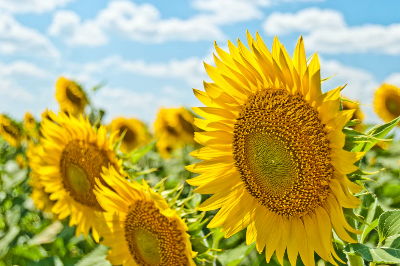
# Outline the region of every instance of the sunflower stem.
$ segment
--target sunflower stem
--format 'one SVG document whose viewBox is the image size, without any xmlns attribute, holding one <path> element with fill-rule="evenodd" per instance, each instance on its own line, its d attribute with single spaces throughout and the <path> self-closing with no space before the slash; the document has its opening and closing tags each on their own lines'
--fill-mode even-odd
<svg viewBox="0 0 400 266">
<path fill-rule="evenodd" d="M 364 262 L 361 256 L 355 255 L 353 255 L 347 254 L 348 266 L 364 266 Z"/>
</svg>

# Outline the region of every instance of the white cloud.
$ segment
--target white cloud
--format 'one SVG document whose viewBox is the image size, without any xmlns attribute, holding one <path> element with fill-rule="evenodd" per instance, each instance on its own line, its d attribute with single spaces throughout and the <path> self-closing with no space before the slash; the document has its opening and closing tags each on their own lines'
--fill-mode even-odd
<svg viewBox="0 0 400 266">
<path fill-rule="evenodd" d="M 294 32 L 308 32 L 304 37 L 307 49 L 328 53 L 350 53 L 371 52 L 389 54 L 393 55 L 400 54 L 400 23 L 388 25 L 366 24 L 358 26 L 348 26 L 345 21 L 343 15 L 339 11 L 331 10 L 323 10 L 316 8 L 308 8 L 295 13 L 281 13 L 277 12 L 270 15 L 266 20 L 264 24 L 264 29 L 267 34 L 288 34 Z"/>
<path fill-rule="evenodd" d="M 66 44 L 77 45 L 82 45 L 93 46 L 105 44 L 108 40 L 101 29 L 93 22 L 89 21 L 82 23 L 80 17 L 75 13 L 71 11 L 58 11 L 54 16 L 53 21 L 48 31 L 50 35 L 57 36 L 61 35 L 65 40 Z"/>
<path fill-rule="evenodd" d="M 385 80 L 386 83 L 392 84 L 396 86 L 399 86 L 400 88 L 400 73 L 393 73 L 389 75 Z"/>
<path fill-rule="evenodd" d="M 0 53 L 5 54 L 19 54 L 33 55 L 53 57 L 57 57 L 60 55 L 58 50 L 55 47 L 46 37 L 36 30 L 31 28 L 26 27 L 22 25 L 11 16 L 0 12 Z"/>
<path fill-rule="evenodd" d="M 9 100 L 12 100 L 16 102 L 32 103 L 36 100 L 35 96 L 25 89 L 21 87 L 14 81 L 10 79 L 2 79 L 2 82 L 0 88 L 0 98 L 3 103 L 4 100 L 4 104 L 8 103 L 9 105 Z"/>
<path fill-rule="evenodd" d="M 0 0 L 0 10 L 7 11 L 13 13 L 42 13 L 51 11 L 59 7 L 64 7 L 70 2 L 75 0 Z"/>
<path fill-rule="evenodd" d="M 174 18 L 163 18 L 160 12 L 154 5 L 148 4 L 139 4 L 126 0 L 115 0 L 110 2 L 106 8 L 100 11 L 94 19 L 90 20 L 81 21 L 77 14 L 69 11 L 68 16 L 62 10 L 55 14 L 52 24 L 49 29 L 49 33 L 55 36 L 59 36 L 65 40 L 68 44 L 94 46 L 103 45 L 106 41 L 105 35 L 116 32 L 132 40 L 144 42 L 159 43 L 173 40 L 192 41 L 223 39 L 224 35 L 221 29 L 221 25 L 228 25 L 240 22 L 263 18 L 262 8 L 283 2 L 315 2 L 320 0 L 200 0 L 194 0 L 190 5 L 199 12 L 192 17 L 187 19 Z M 97 41 L 96 38 L 83 38 L 86 34 L 90 35 L 94 35 L 103 41 Z"/>
<path fill-rule="evenodd" d="M 29 62 L 25 61 L 15 61 L 7 65 L 1 62 L 0 63 L 0 77 L 4 78 L 4 77 L 8 76 L 17 75 L 22 75 L 42 78 L 47 76 L 48 74 L 49 73 L 45 70 Z"/>
</svg>

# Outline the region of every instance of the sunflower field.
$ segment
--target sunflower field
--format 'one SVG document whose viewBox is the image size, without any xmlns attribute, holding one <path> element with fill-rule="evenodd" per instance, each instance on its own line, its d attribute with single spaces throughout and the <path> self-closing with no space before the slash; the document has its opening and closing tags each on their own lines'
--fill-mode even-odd
<svg viewBox="0 0 400 266">
<path fill-rule="evenodd" d="M 400 88 L 385 83 L 375 91 L 374 108 L 383 121 L 380 125 L 366 124 L 358 101 L 344 97 L 352 84 L 340 86 L 323 93 L 320 85 L 330 78 L 321 78 L 318 54 L 307 57 L 301 36 L 291 57 L 276 36 L 270 50 L 258 34 L 254 37 L 247 32 L 247 45 L 239 41 L 236 46 L 228 40 L 229 51 L 224 51 L 215 43 L 214 65 L 205 64 L 205 69 L 213 82 L 204 82 L 204 89 L 192 89 L 199 102 L 199 107 L 161 108 L 153 124 L 148 125 L 134 117 L 115 117 L 110 124 L 103 120 L 105 112 L 92 102 L 90 95 L 102 87 L 84 88 L 75 81 L 60 77 L 55 86 L 59 110 L 45 110 L 39 122 L 28 111 L 23 121 L 17 121 L 7 114 L 0 114 L 0 266 L 66 265 L 91 266 L 121 265 L 126 266 L 189 266 L 340 265 L 350 266 L 400 264 L 400 142 L 395 139 L 394 130 L 400 118 Z"/>
</svg>

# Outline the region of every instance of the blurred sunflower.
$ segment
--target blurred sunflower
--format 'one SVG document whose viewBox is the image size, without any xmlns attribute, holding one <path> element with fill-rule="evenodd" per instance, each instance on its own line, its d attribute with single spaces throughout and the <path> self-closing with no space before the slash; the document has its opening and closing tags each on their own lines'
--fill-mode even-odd
<svg viewBox="0 0 400 266">
<path fill-rule="evenodd" d="M 341 86 L 322 95 L 319 60 L 315 53 L 308 66 L 302 37 L 298 42 L 292 60 L 281 43 L 275 37 L 271 53 L 257 33 L 257 41 L 247 32 L 249 50 L 238 39 L 238 47 L 228 42 L 230 53 L 225 52 L 215 44 L 215 48 L 222 61 L 214 55 L 216 68 L 205 63 L 206 71 L 215 83 L 204 82 L 205 91 L 194 90 L 195 95 L 208 107 L 192 108 L 195 112 L 208 120 L 200 120 L 194 124 L 207 132 L 195 132 L 195 140 L 205 147 L 191 153 L 203 162 L 187 166 L 187 170 L 201 175 L 186 182 L 194 186 L 200 186 L 194 192 L 213 195 L 197 208 L 204 211 L 220 209 L 208 226 L 212 228 L 221 226 L 227 238 L 247 227 L 246 243 L 250 244 L 256 241 L 257 250 L 261 253 L 265 249 L 265 257 L 268 262 L 275 251 L 281 265 L 286 249 L 291 265 L 296 265 L 298 253 L 306 266 L 314 265 L 314 251 L 323 259 L 336 265 L 334 258 L 339 259 L 332 244 L 332 226 L 339 238 L 352 243 L 357 242 L 346 232 L 359 233 L 346 222 L 342 208 L 356 208 L 360 201 L 348 191 L 359 191 L 361 187 L 349 181 L 345 175 L 359 169 L 353 165 L 364 153 L 354 153 L 343 150 L 345 139 L 342 129 L 353 114 L 355 110 L 339 111 Z"/>
<path fill-rule="evenodd" d="M 65 112 L 69 112 L 76 116 L 77 116 L 83 112 L 88 102 L 85 92 L 82 89 L 78 84 L 71 80 L 69 80 L 61 76 L 57 81 L 56 86 L 56 98 L 60 105 L 60 109 Z"/>
<path fill-rule="evenodd" d="M 193 115 L 189 112 L 183 107 L 180 108 L 161 108 L 158 113 L 154 126 L 155 130 L 155 136 L 158 140 L 156 145 L 162 156 L 166 158 L 170 156 L 171 153 L 174 149 L 183 147 L 186 143 L 187 144 L 195 145 L 194 136 L 194 124 L 193 126 L 194 119 Z M 164 148 L 168 147 L 168 149 Z"/>
<path fill-rule="evenodd" d="M 0 136 L 10 144 L 8 145 L 15 147 L 19 146 L 23 136 L 21 131 L 17 124 L 6 116 L 0 114 Z"/>
<path fill-rule="evenodd" d="M 99 233 L 105 239 L 100 243 L 111 247 L 107 255 L 107 259 L 114 265 L 132 266 L 141 265 L 149 265 L 172 266 L 176 265 L 195 266 L 195 262 L 191 259 L 197 254 L 192 252 L 191 243 L 187 234 L 188 228 L 184 220 L 180 218 L 175 210 L 170 209 L 164 198 L 152 191 L 144 180 L 142 185 L 130 182 L 123 178 L 112 168 L 103 170 L 102 177 L 106 184 L 97 179 L 95 193 L 99 203 L 105 211 L 99 215 L 101 221 L 105 221 L 99 225 Z"/>
<path fill-rule="evenodd" d="M 381 119 L 383 119 L 386 123 L 400 116 L 400 89 L 393 85 L 387 84 L 382 84 L 380 88 L 375 91 L 374 102 L 374 107 L 375 111 Z"/>
<path fill-rule="evenodd" d="M 36 163 L 32 168 L 40 177 L 40 182 L 43 184 L 45 192 L 51 194 L 50 199 L 56 201 L 52 209 L 53 213 L 57 214 L 59 219 L 63 219 L 70 215 L 69 226 L 77 225 L 76 232 L 77 237 L 82 232 L 86 237 L 91 227 L 93 236 L 96 241 L 100 240 L 95 226 L 95 213 L 103 211 L 93 193 L 95 178 L 101 178 L 102 168 L 112 166 L 119 170 L 121 169 L 122 160 L 117 160 L 113 149 L 112 142 L 115 134 L 111 134 L 109 141 L 107 138 L 107 132 L 103 126 L 99 127 L 96 133 L 90 123 L 81 116 L 79 119 L 60 112 L 58 116 L 51 112 L 48 112 L 52 120 L 44 119 L 41 124 L 43 153 L 37 154 L 38 158 Z"/>
<path fill-rule="evenodd" d="M 358 103 L 356 103 L 353 101 L 345 101 L 350 99 L 347 98 L 342 96 L 343 99 L 346 99 L 342 101 L 342 109 L 345 110 L 350 110 L 354 109 L 355 110 L 353 115 L 351 118 L 351 120 L 356 119 L 360 120 L 360 124 L 350 127 L 357 131 L 361 132 L 364 130 L 364 126 L 362 124 L 363 120 L 365 116 L 361 110 Z"/>
<path fill-rule="evenodd" d="M 128 119 L 121 117 L 113 120 L 111 124 L 111 132 L 118 130 L 118 132 L 116 135 L 115 140 L 118 140 L 122 133 L 126 133 L 121 141 L 120 150 L 125 153 L 132 151 L 132 150 L 145 144 L 150 140 L 150 135 L 145 124 L 137 119 L 132 118 Z"/>
<path fill-rule="evenodd" d="M 30 112 L 26 112 L 24 118 L 24 129 L 27 131 L 34 131 L 37 127 L 37 123 L 35 119 L 31 113 Z"/>
<path fill-rule="evenodd" d="M 24 157 L 20 152 L 15 158 L 15 160 L 18 165 L 20 169 L 24 169 L 26 167 L 26 163 L 27 163 L 25 158 Z"/>
<path fill-rule="evenodd" d="M 46 213 L 50 213 L 55 201 L 50 200 L 50 193 L 46 193 L 44 190 L 44 187 L 40 179 L 40 175 L 37 173 L 39 168 L 46 165 L 46 163 L 40 159 L 43 157 L 43 148 L 40 144 L 36 144 L 32 141 L 30 141 L 27 149 L 26 153 L 28 160 L 29 167 L 31 168 L 29 184 L 32 188 L 31 197 L 37 209 L 41 210 Z"/>
</svg>

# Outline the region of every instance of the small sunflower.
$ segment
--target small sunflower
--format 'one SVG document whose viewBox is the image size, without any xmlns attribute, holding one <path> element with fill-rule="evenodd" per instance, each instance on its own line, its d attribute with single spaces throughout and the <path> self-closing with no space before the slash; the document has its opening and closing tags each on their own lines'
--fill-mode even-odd
<svg viewBox="0 0 400 266">
<path fill-rule="evenodd" d="M 20 169 L 25 169 L 27 163 L 25 158 L 24 157 L 20 152 L 15 158 L 15 160 L 18 165 Z"/>
<path fill-rule="evenodd" d="M 23 136 L 20 129 L 16 123 L 7 117 L 5 116 L 0 114 L 0 136 L 8 142 L 10 146 L 16 147 L 19 146 Z"/>
<path fill-rule="evenodd" d="M 360 120 L 360 124 L 351 127 L 355 130 L 361 132 L 364 130 L 364 126 L 362 124 L 363 121 L 365 116 L 363 112 L 361 110 L 359 104 L 354 102 L 354 101 L 351 102 L 345 100 L 349 100 L 348 98 L 342 96 L 343 99 L 346 99 L 343 101 L 342 102 L 342 109 L 345 110 L 350 110 L 354 109 L 355 110 L 353 115 L 351 118 L 351 120 L 356 119 Z"/>
<path fill-rule="evenodd" d="M 194 90 L 195 96 L 208 107 L 192 108 L 195 112 L 207 120 L 197 120 L 194 124 L 206 132 L 195 132 L 195 140 L 204 147 L 192 153 L 193 156 L 204 161 L 186 167 L 190 171 L 201 175 L 186 182 L 198 187 L 195 192 L 214 195 L 201 204 L 198 209 L 204 211 L 220 209 L 207 227 L 213 228 L 221 226 L 227 238 L 247 227 L 246 243 L 256 242 L 258 252 L 265 250 L 266 261 L 269 261 L 274 252 L 282 265 L 286 249 L 291 265 L 296 265 L 298 253 L 306 266 L 314 265 L 314 251 L 326 261 L 336 264 L 334 257 L 339 260 L 332 244 L 332 227 L 341 239 L 354 243 L 348 232 L 359 233 L 346 222 L 342 208 L 356 208 L 360 201 L 348 190 L 359 191 L 361 187 L 349 181 L 346 175 L 358 169 L 354 164 L 364 153 L 354 153 L 343 150 L 345 139 L 342 129 L 353 114 L 355 110 L 339 111 L 341 86 L 323 94 L 321 88 L 320 66 L 317 54 L 312 57 L 308 66 L 302 37 L 300 37 L 292 60 L 283 46 L 275 36 L 271 53 L 257 33 L 257 41 L 247 32 L 249 50 L 238 39 L 238 47 L 229 42 L 229 54 L 214 44 L 220 59 L 214 55 L 216 68 L 205 63 L 206 70 L 214 83 L 204 82 L 205 91 Z"/>
<path fill-rule="evenodd" d="M 194 136 L 194 116 L 183 107 L 179 108 L 161 108 L 158 113 L 157 118 L 154 125 L 156 138 L 160 140 L 158 142 L 156 145 L 159 151 L 165 156 L 162 157 L 169 157 L 171 153 L 163 153 L 161 152 L 166 147 L 171 147 L 170 151 L 174 150 L 174 149 L 183 147 L 186 143 L 187 144 L 195 145 Z"/>
<path fill-rule="evenodd" d="M 127 153 L 138 147 L 139 147 L 147 143 L 150 139 L 150 135 L 145 124 L 137 119 L 132 118 L 128 119 L 121 117 L 113 120 L 111 124 L 111 132 L 118 131 L 118 133 L 115 138 L 116 140 L 119 139 L 120 135 L 126 132 L 121 142 L 120 149 L 122 152 Z"/>
<path fill-rule="evenodd" d="M 105 221 L 99 225 L 99 233 L 105 239 L 100 243 L 111 247 L 107 255 L 107 259 L 114 265 L 132 266 L 145 265 L 174 266 L 182 265 L 189 266 L 196 266 L 192 258 L 197 254 L 192 252 L 191 243 L 187 234 L 188 228 L 184 220 L 179 217 L 177 211 L 170 209 L 164 198 L 152 191 L 144 180 L 142 185 L 135 183 L 129 182 L 111 167 L 110 169 L 104 169 L 102 176 L 106 184 L 98 180 L 95 191 L 98 201 L 105 212 L 100 214 L 100 221 Z"/>
<path fill-rule="evenodd" d="M 93 193 L 95 178 L 99 178 L 103 167 L 107 167 L 112 166 L 119 170 L 121 169 L 122 160 L 118 161 L 113 150 L 112 141 L 115 134 L 111 134 L 109 141 L 107 138 L 107 130 L 102 126 L 95 132 L 90 123 L 81 116 L 79 119 L 60 112 L 58 116 L 51 112 L 48 112 L 52 120 L 44 119 L 41 124 L 41 131 L 43 135 L 40 143 L 43 147 L 43 153 L 37 155 L 39 160 L 32 169 L 40 176 L 40 181 L 43 185 L 45 192 L 51 194 L 50 199 L 56 201 L 52 209 L 59 219 L 63 219 L 70 216 L 69 225 L 77 225 L 76 231 L 76 235 L 83 233 L 86 237 L 91 227 L 93 236 L 96 241 L 100 240 L 95 226 L 95 213 L 103 211 Z"/>
<path fill-rule="evenodd" d="M 32 191 L 30 196 L 34 203 L 37 209 L 41 210 L 46 213 L 50 213 L 55 201 L 50 200 L 50 193 L 46 193 L 44 190 L 44 187 L 40 179 L 40 175 L 38 173 L 38 169 L 46 165 L 41 159 L 43 155 L 43 148 L 40 144 L 36 144 L 32 141 L 30 141 L 26 153 L 28 160 L 29 167 L 31 168 L 29 184 L 32 188 Z"/>
<path fill-rule="evenodd" d="M 30 112 L 26 112 L 24 118 L 24 129 L 29 132 L 35 131 L 37 127 L 37 123 L 35 119 L 31 113 Z"/>
<path fill-rule="evenodd" d="M 387 84 L 382 84 L 380 88 L 375 91 L 374 102 L 374 107 L 375 111 L 381 119 L 383 119 L 386 123 L 400 116 L 400 89 L 393 85 Z"/>
<path fill-rule="evenodd" d="M 161 156 L 162 157 L 168 159 L 166 158 L 170 158 L 175 147 L 174 144 L 174 142 L 171 142 L 171 139 L 161 137 L 161 138 L 158 139 L 156 145 L 158 151 Z"/>
<path fill-rule="evenodd" d="M 76 116 L 84 112 L 85 107 L 88 103 L 88 101 L 85 93 L 79 85 L 73 81 L 65 78 L 61 77 L 57 80 L 56 87 L 56 98 L 60 105 L 60 109 L 65 112 L 69 112 Z"/>
</svg>

